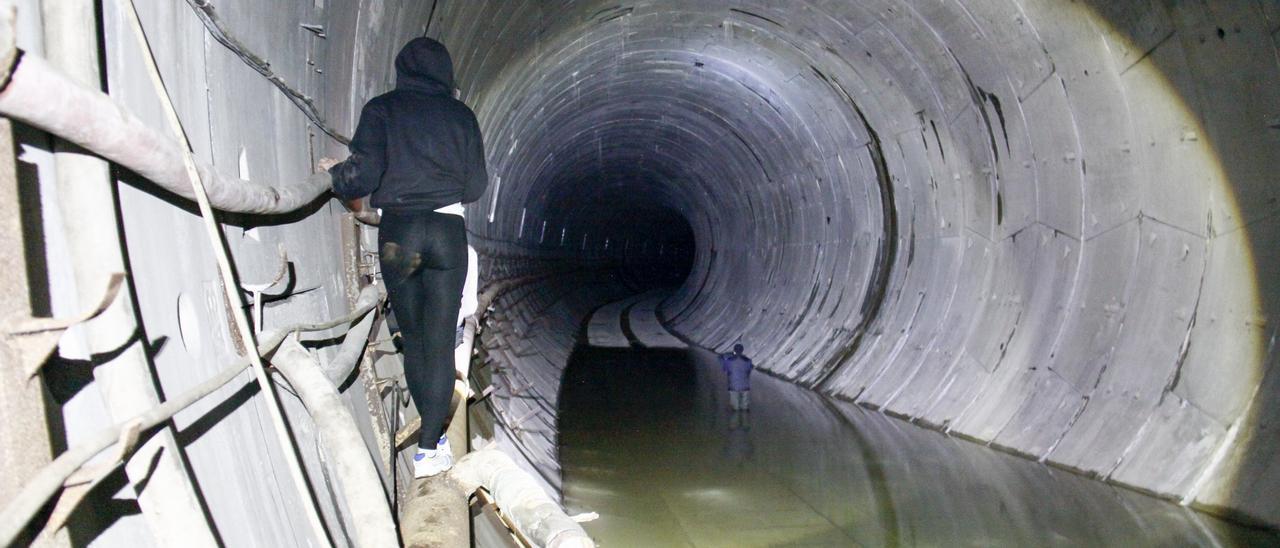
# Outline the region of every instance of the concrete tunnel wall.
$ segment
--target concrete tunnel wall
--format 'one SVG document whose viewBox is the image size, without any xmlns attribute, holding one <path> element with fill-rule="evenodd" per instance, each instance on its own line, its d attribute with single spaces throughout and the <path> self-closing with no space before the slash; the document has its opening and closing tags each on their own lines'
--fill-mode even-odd
<svg viewBox="0 0 1280 548">
<path fill-rule="evenodd" d="M 1280 192 L 1273 166 L 1280 150 L 1280 6 L 1271 1 L 1068 3 L 1053 0 L 790 2 L 336 0 L 297 4 L 213 0 L 224 23 L 348 135 L 362 103 L 393 86 L 392 58 L 403 42 L 425 32 L 453 49 L 464 99 L 481 117 L 492 173 L 490 191 L 468 211 L 468 225 L 490 278 L 551 272 L 571 263 L 608 267 L 618 259 L 663 261 L 653 248 L 683 243 L 663 229 L 686 222 L 695 235 L 693 272 L 663 309 L 673 330 L 714 349 L 743 339 L 761 366 L 788 380 L 1012 452 L 1149 492 L 1280 525 L 1275 425 L 1280 413 L 1274 343 L 1280 296 Z M 212 39 L 184 3 L 139 3 L 140 14 L 198 156 L 226 172 L 264 181 L 304 177 L 315 157 L 344 154 L 273 88 Z M 139 306 L 148 338 L 169 341 L 153 350 L 157 381 L 168 394 L 191 385 L 234 356 L 208 250 L 192 212 L 124 177 L 120 206 Z M 180 414 L 175 425 L 209 513 L 226 543 L 306 544 L 306 526 L 253 391 L 230 389 L 217 424 Z M 272 275 L 280 243 L 296 266 L 298 295 L 268 308 L 267 327 L 297 318 L 336 317 L 345 307 L 337 205 L 331 202 L 284 219 L 230 219 L 228 243 L 246 282 Z M 486 339 L 527 339 L 524 350 L 560 349 L 544 358 L 508 362 L 553 404 L 570 337 L 537 334 L 539 329 L 569 329 L 596 304 L 622 296 L 618 285 L 562 277 L 501 298 Z M 164 124 L 113 2 L 103 7 L 107 79 L 112 96 L 161 129 Z M 27 135 L 23 155 L 40 173 L 50 312 L 71 316 L 75 296 L 40 137 Z M 81 390 L 62 403 L 65 443 L 74 444 L 108 419 L 94 390 Z M 498 395 L 532 408 L 497 416 L 499 429 L 519 438 L 533 420 L 549 427 L 533 458 L 554 461 L 554 407 Z M 160 525 L 148 508 L 103 525 L 99 543 L 143 546 Z M 329 498 L 321 504 L 336 531 L 342 508 Z M 304 412 L 285 396 L 291 418 L 305 425 Z M 37 1 L 22 0 L 19 15 L 30 20 Z M 76 342 L 63 343 L 64 358 L 78 358 Z M 348 392 L 357 413 L 371 403 Z M 323 38 L 300 25 L 322 25 Z M 304 425 L 294 435 L 315 442 Z"/>
<path fill-rule="evenodd" d="M 995 0 L 979 2 L 439 2 L 427 29 L 454 50 L 464 96 L 483 120 L 494 182 L 467 222 L 474 235 L 515 245 L 531 257 L 643 242 L 661 226 L 618 221 L 633 208 L 683 215 L 695 233 L 696 261 L 690 277 L 663 309 L 672 329 L 719 350 L 741 338 L 763 368 L 798 383 L 963 437 L 1136 489 L 1275 524 L 1280 522 L 1280 506 L 1267 494 L 1280 482 L 1273 431 L 1277 417 L 1275 357 L 1280 189 L 1272 166 L 1280 151 L 1277 39 L 1280 9 L 1274 2 L 1064 2 Z"/>
<path fill-rule="evenodd" d="M 208 522 L 216 540 L 228 546 L 350 545 L 351 515 L 321 453 L 322 442 L 301 402 L 284 388 L 278 390 L 317 502 L 332 538 L 316 540 L 273 433 L 265 402 L 249 372 L 175 417 L 172 427 L 201 507 L 189 508 L 150 506 L 119 472 L 102 483 L 73 516 L 68 528 L 71 545 L 120 546 L 200 545 L 201 532 L 180 529 L 181 524 Z M 345 148 L 322 134 L 283 94 L 210 35 L 187 2 L 136 2 L 136 8 L 196 156 L 226 174 L 264 183 L 291 182 L 309 176 L 318 157 L 345 155 Z M 213 376 L 239 358 L 212 253 L 194 205 L 168 195 L 117 169 L 119 218 L 148 357 L 159 393 L 170 398 Z M 263 56 L 277 76 L 312 99 L 326 119 L 349 136 L 363 101 L 391 85 L 389 51 L 421 33 L 430 5 L 401 1 L 404 17 L 380 21 L 377 2 L 302 3 L 217 0 L 210 2 L 225 27 L 251 51 Z M 227 243 L 242 283 L 268 283 L 279 271 L 281 249 L 293 266 L 284 282 L 267 290 L 263 329 L 340 317 L 350 310 L 352 294 L 343 254 L 342 206 L 326 199 L 286 216 L 221 215 Z M 25 234 L 34 249 L 29 257 L 36 313 L 68 318 L 78 314 L 77 293 L 94 295 L 101 287 L 75 287 L 65 226 L 76 223 L 59 212 L 49 136 L 16 124 Z M 118 401 L 78 327 L 62 339 L 58 355 L 44 370 L 57 418 L 50 419 L 55 448 L 76 447 L 105 427 L 149 407 L 146 402 Z M 116 2 L 101 2 L 105 85 L 112 98 L 167 135 L 162 108 L 150 84 L 141 55 Z M 391 493 L 392 465 L 385 453 L 394 407 L 367 393 L 360 378 L 342 392 Z M 40 0 L 18 0 L 19 46 L 34 55 L 43 54 Z M 384 378 L 400 368 L 395 354 L 379 357 L 375 368 Z M 332 359 L 335 347 L 321 342 L 317 351 L 322 360 Z M 407 490 L 410 468 L 400 463 L 400 491 Z M 305 29 L 303 24 L 324 27 L 325 37 Z M 402 409 L 396 424 L 405 424 L 411 412 Z"/>
</svg>

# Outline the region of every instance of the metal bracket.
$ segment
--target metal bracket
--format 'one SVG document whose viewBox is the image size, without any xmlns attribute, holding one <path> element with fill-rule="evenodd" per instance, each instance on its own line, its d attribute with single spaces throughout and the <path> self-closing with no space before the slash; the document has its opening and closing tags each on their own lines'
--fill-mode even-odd
<svg viewBox="0 0 1280 548">
<path fill-rule="evenodd" d="M 395 445 L 398 450 L 402 450 L 407 447 L 409 442 L 418 435 L 421 429 L 421 417 L 415 417 L 395 434 Z"/>
<path fill-rule="evenodd" d="M 289 270 L 288 266 L 289 262 L 287 252 L 282 243 L 278 247 L 278 252 L 280 260 L 280 267 L 274 278 L 270 282 L 263 284 L 240 284 L 241 289 L 252 294 L 253 302 L 253 316 L 252 314 L 254 332 L 255 336 L 261 335 L 264 318 L 263 317 L 261 297 L 264 291 L 278 284 L 285 277 Z"/>
<path fill-rule="evenodd" d="M 472 389 L 469 399 L 469 404 L 474 404 L 482 402 L 492 395 L 495 391 L 495 387 L 492 385 L 488 385 L 478 395 Z"/>
<path fill-rule="evenodd" d="M 57 531 L 63 527 L 75 509 L 92 490 L 97 485 L 115 471 L 118 467 L 135 449 L 139 440 L 141 431 L 141 420 L 135 419 L 122 427 L 113 455 L 101 464 L 92 468 L 82 468 L 71 475 L 64 482 L 64 488 L 52 512 L 46 527 L 46 531 Z"/>
<path fill-rule="evenodd" d="M 302 23 L 300 25 L 303 29 L 311 32 L 319 38 L 324 39 L 328 38 L 323 25 Z"/>
<path fill-rule="evenodd" d="M 125 281 L 125 274 L 117 272 L 111 275 L 106 290 L 96 306 L 92 309 L 72 318 L 42 318 L 26 317 L 10 321 L 3 329 L 4 335 L 8 342 L 13 345 L 20 355 L 24 370 L 29 378 L 35 376 L 58 344 L 60 338 L 65 330 L 73 326 L 90 320 L 100 315 L 116 300 Z"/>
</svg>

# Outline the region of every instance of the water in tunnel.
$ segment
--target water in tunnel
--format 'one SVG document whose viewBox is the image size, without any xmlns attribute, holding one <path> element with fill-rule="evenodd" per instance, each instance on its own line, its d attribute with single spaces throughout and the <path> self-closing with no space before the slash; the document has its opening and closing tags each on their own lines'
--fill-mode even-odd
<svg viewBox="0 0 1280 548">
<path fill-rule="evenodd" d="M 591 264 L 602 250 L 528 244 L 517 227 L 546 222 L 573 241 L 605 230 L 633 202 L 658 201 L 687 218 L 695 245 L 690 275 L 660 310 L 669 328 L 701 346 L 720 350 L 738 339 L 753 342 L 761 368 L 791 382 L 922 426 L 1093 478 L 1255 523 L 1274 522 L 1277 510 L 1263 485 L 1275 485 L 1275 389 L 1277 185 L 1268 167 L 1280 150 L 1280 137 L 1267 126 L 1276 102 L 1275 9 L 1265 3 L 1057 2 L 884 2 L 597 2 L 443 5 L 431 27 L 463 52 L 465 93 L 481 114 L 501 182 L 485 197 L 490 216 L 469 221 L 473 234 L 518 247 L 524 260 L 572 256 Z M 601 192 L 624 194 L 628 201 L 591 202 L 597 221 L 575 225 L 546 196 L 588 196 Z"/>
<path fill-rule="evenodd" d="M 478 254 L 480 305 L 463 338 L 473 343 L 469 443 L 508 454 L 556 501 L 592 510 L 573 482 L 584 443 L 616 433 L 590 430 L 611 404 L 583 399 L 561 380 L 604 375 L 577 362 L 595 337 L 609 345 L 721 351 L 743 340 L 779 405 L 751 431 L 800 448 L 801 465 L 827 473 L 798 479 L 838 535 L 870 544 L 930 542 L 901 533 L 971 499 L 980 524 L 1014 498 L 1000 486 L 1030 483 L 1029 498 L 1095 501 L 1116 516 L 1084 541 L 1154 540 L 1189 523 L 1200 531 L 1169 542 L 1246 544 L 1280 525 L 1279 354 L 1280 267 L 1280 5 L 1271 0 L 796 0 L 333 0 L 297 3 L 226 0 L 166 2 L 14 0 L 16 11 L 12 81 L 0 88 L 0 111 L 14 123 L 15 223 L 21 314 L 75 319 L 97 306 L 104 280 L 126 273 L 112 321 L 73 327 L 34 382 L 0 383 L 45 435 L 0 429 L 4 446 L 28 448 L 2 492 L 28 486 L 40 467 L 103 440 L 102 427 L 129 434 L 128 418 L 223 376 L 251 347 L 244 342 L 308 325 L 327 325 L 282 355 L 298 361 L 352 359 L 356 369 L 334 389 L 355 420 L 391 507 L 414 498 L 396 436 L 414 420 L 398 385 L 404 373 L 385 321 L 365 294 L 378 287 L 376 228 L 359 225 L 310 178 L 320 157 L 344 158 L 363 103 L 395 86 L 394 54 L 414 36 L 435 37 L 453 52 L 458 97 L 474 110 L 484 136 L 490 185 L 465 212 L 468 241 Z M 309 409 L 292 390 L 277 394 L 229 376 L 223 385 L 159 422 L 154 436 L 85 499 L 105 515 L 70 514 L 71 545 L 161 545 L 176 532 L 212 545 L 355 544 L 355 522 Z M 869 471 L 922 462 L 966 478 L 956 499 L 938 502 L 907 472 L 895 482 L 850 479 L 850 454 Z M 1053 542 L 1058 518 L 1028 510 L 1011 529 L 975 528 L 993 543 Z M 686 437 L 721 436 L 718 411 L 676 397 L 668 418 L 694 421 Z M 210 246 L 187 180 L 189 168 L 210 184 L 222 240 Z M 75 74 L 36 94 L 24 85 L 40 67 Z M 374 348 L 357 360 L 339 337 L 360 324 Z M 104 148 L 74 140 L 102 128 L 120 128 Z M 154 134 L 171 123 L 160 98 L 171 100 L 182 138 Z M 1260 530 L 1237 534 L 1187 507 Z M 66 111 L 80 117 L 56 128 L 34 120 Z M 77 6 L 79 27 L 60 23 L 64 6 Z M 82 148 L 109 160 L 76 167 Z M 216 259 L 232 263 L 224 292 Z M 858 519 L 832 518 L 852 500 Z M 907 524 L 906 529 L 870 527 L 876 520 Z M 700 375 L 694 364 L 670 382 Z M 902 502 L 886 518 L 882 501 Z"/>
<path fill-rule="evenodd" d="M 562 387 L 559 423 L 564 502 L 569 512 L 594 512 L 601 516 L 584 527 L 603 546 L 1168 546 L 1267 545 L 1280 541 L 1276 533 L 1245 528 L 1177 506 L 1067 473 L 1053 473 L 1041 465 L 912 426 L 855 405 L 828 399 L 772 377 L 757 377 L 752 383 L 750 409 L 736 412 L 728 402 L 724 376 L 710 352 L 581 348 L 571 356 Z"/>
</svg>

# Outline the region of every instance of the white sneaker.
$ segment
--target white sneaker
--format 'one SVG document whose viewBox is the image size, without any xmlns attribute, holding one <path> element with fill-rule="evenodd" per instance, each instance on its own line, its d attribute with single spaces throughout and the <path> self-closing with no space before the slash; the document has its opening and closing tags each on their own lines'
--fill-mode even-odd
<svg viewBox="0 0 1280 548">
<path fill-rule="evenodd" d="M 414 472 L 415 478 L 431 477 L 447 471 L 453 466 L 453 455 L 446 436 L 442 436 L 435 449 L 427 450 L 419 449 L 414 458 Z"/>
</svg>

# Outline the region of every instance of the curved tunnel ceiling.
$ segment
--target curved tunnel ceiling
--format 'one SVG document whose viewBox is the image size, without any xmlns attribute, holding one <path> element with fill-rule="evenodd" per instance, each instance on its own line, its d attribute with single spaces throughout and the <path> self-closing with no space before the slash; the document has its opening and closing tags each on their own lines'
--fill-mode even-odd
<svg viewBox="0 0 1280 548">
<path fill-rule="evenodd" d="M 1280 523 L 1280 507 L 1263 493 L 1280 483 L 1274 436 L 1262 435 L 1277 419 L 1275 356 L 1280 207 L 1273 165 L 1280 152 L 1280 73 L 1275 52 L 1280 10 L 1274 3 L 1173 4 L 994 0 L 957 2 L 879 0 L 874 2 L 441 2 L 427 28 L 453 49 L 465 100 L 476 109 L 485 132 L 494 182 L 467 222 L 474 235 L 518 244 L 530 256 L 581 251 L 656 233 L 635 211 L 666 212 L 686 219 L 697 244 L 693 272 L 664 309 L 672 329 L 715 349 L 742 339 L 763 367 L 785 378 L 977 441 L 1153 493 Z"/>
</svg>

